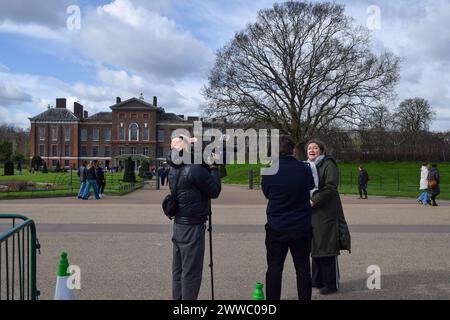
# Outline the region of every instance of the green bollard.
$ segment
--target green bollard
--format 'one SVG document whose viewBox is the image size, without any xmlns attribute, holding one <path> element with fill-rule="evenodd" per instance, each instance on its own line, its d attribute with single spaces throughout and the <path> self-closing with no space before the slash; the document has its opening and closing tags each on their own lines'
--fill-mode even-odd
<svg viewBox="0 0 450 320">
<path fill-rule="evenodd" d="M 253 300 L 265 300 L 263 289 L 263 284 L 259 282 L 257 282 L 255 286 L 255 291 L 253 293 Z"/>
</svg>

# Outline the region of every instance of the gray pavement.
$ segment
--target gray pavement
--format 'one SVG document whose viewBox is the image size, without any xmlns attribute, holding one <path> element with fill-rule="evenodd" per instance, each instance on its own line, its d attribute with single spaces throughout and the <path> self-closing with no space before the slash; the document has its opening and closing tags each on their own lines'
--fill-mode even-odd
<svg viewBox="0 0 450 320">
<path fill-rule="evenodd" d="M 81 290 L 75 292 L 75 299 L 171 299 L 171 224 L 162 213 L 160 204 L 168 189 L 158 190 L 141 190 L 123 197 L 107 197 L 101 200 L 80 201 L 73 198 L 10 200 L 0 201 L 0 213 L 22 213 L 36 221 L 42 252 L 38 259 L 38 288 L 42 291 L 41 299 L 53 299 L 59 253 L 66 250 L 69 254 L 69 262 L 81 267 Z M 323 298 L 314 291 L 312 299 L 450 299 L 450 202 L 441 201 L 438 208 L 420 206 L 412 199 L 372 197 L 368 200 L 359 200 L 354 197 L 343 196 L 344 209 L 352 236 L 352 254 L 344 253 L 340 256 L 341 289 L 339 294 Z M 225 186 L 220 199 L 213 201 L 215 285 L 216 299 L 250 299 L 256 281 L 264 281 L 266 264 L 264 243 L 265 201 L 260 191 L 236 186 Z M 296 299 L 295 275 L 292 259 L 288 256 L 284 273 L 282 298 L 287 299 Z M 378 265 L 381 270 L 381 290 L 368 290 L 366 286 L 368 275 L 366 271 L 369 265 Z M 205 255 L 204 278 L 200 295 L 201 299 L 210 299 L 209 254 Z"/>
</svg>

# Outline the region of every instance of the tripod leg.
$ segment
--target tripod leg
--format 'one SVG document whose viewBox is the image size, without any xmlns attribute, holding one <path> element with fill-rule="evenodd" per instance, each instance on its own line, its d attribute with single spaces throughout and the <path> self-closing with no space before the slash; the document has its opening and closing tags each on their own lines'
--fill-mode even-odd
<svg viewBox="0 0 450 320">
<path fill-rule="evenodd" d="M 212 240 L 212 229 L 211 212 L 210 210 L 209 219 L 209 225 L 208 229 L 209 235 L 210 253 L 210 263 L 209 265 L 211 273 L 211 299 L 214 300 L 214 286 L 213 267 L 213 259 Z"/>
</svg>

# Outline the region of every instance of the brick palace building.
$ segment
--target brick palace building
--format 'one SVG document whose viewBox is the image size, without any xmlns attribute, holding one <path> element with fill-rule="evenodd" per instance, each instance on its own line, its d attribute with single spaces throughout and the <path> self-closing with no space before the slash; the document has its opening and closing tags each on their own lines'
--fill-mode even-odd
<svg viewBox="0 0 450 320">
<path fill-rule="evenodd" d="M 116 104 L 110 106 L 111 112 L 100 112 L 90 116 L 83 109 L 83 105 L 75 102 L 73 106 L 73 112 L 67 108 L 65 98 L 56 98 L 56 107 L 50 107 L 44 112 L 30 119 L 31 123 L 30 146 L 31 150 L 30 157 L 39 156 L 46 162 L 49 167 L 54 167 L 59 162 L 61 167 L 70 168 L 77 168 L 83 160 L 99 160 L 106 166 L 116 166 L 125 164 L 123 159 L 131 155 L 135 161 L 137 167 L 142 159 L 148 159 L 152 165 L 163 163 L 170 148 L 170 140 L 172 131 L 179 128 L 192 129 L 194 121 L 200 119 L 196 117 L 186 117 L 167 112 L 157 105 L 157 97 L 153 97 L 153 103 L 146 102 L 141 94 L 140 98 L 132 98 L 122 102 L 120 97 L 116 97 Z"/>
</svg>

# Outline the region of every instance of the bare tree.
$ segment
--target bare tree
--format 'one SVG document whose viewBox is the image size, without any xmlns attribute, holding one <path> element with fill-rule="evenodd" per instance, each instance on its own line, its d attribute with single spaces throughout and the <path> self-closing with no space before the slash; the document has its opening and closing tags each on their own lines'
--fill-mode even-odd
<svg viewBox="0 0 450 320">
<path fill-rule="evenodd" d="M 394 115 L 396 125 L 401 132 L 410 134 L 415 135 L 423 131 L 428 131 L 433 119 L 434 119 L 435 114 L 427 100 L 422 98 L 416 98 L 412 99 L 408 99 L 401 102 L 396 111 Z"/>
<path fill-rule="evenodd" d="M 377 101 L 381 101 L 392 93 L 399 78 L 399 58 L 387 52 L 377 56 L 370 49 L 370 33 L 366 28 L 355 25 L 353 19 L 345 15 L 343 6 L 330 3 L 308 3 L 291 1 L 260 11 L 256 22 L 248 25 L 246 29 L 237 33 L 231 42 L 218 51 L 215 65 L 211 72 L 208 86 L 203 90 L 208 103 L 205 109 L 205 116 L 226 117 L 232 121 L 246 122 L 254 120 L 269 124 L 292 136 L 302 151 L 307 140 L 318 135 L 320 131 L 336 121 L 357 123 Z"/>
</svg>

